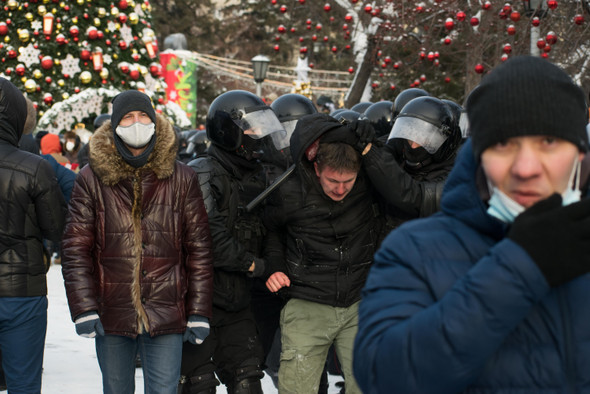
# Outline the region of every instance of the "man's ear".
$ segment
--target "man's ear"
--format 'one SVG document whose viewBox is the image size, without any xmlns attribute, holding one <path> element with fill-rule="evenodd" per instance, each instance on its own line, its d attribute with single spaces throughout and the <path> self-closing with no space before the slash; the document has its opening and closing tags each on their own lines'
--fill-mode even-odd
<svg viewBox="0 0 590 394">
<path fill-rule="evenodd" d="M 318 177 L 320 177 L 320 170 L 319 170 L 317 162 L 314 161 L 313 163 L 315 172 Z"/>
</svg>

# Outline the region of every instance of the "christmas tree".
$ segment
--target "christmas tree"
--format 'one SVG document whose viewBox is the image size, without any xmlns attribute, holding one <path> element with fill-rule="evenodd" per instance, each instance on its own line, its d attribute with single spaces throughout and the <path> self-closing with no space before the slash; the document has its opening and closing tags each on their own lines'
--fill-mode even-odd
<svg viewBox="0 0 590 394">
<path fill-rule="evenodd" d="M 107 112 L 110 99 L 123 90 L 136 89 L 144 91 L 150 95 L 158 112 L 163 112 L 175 123 L 182 127 L 190 126 L 190 122 L 178 107 L 166 102 L 165 91 L 161 77 L 162 70 L 158 57 L 158 45 L 155 33 L 151 27 L 151 7 L 148 1 L 121 0 L 117 1 L 87 0 L 66 1 L 62 0 L 32 0 L 26 1 L 8 0 L 2 3 L 3 10 L 0 14 L 0 76 L 9 79 L 23 91 L 34 103 L 40 116 L 39 127 L 57 133 L 70 130 L 78 123 L 92 124 L 92 120 L 96 115 Z"/>
</svg>

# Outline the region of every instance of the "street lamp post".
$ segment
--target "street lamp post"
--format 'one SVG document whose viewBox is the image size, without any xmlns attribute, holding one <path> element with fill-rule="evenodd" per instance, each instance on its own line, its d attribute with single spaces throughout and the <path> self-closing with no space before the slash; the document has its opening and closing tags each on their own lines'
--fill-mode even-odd
<svg viewBox="0 0 590 394">
<path fill-rule="evenodd" d="M 532 18 L 536 17 L 541 18 L 545 17 L 547 15 L 548 11 L 546 0 L 523 0 L 524 10 L 525 15 Z M 540 30 L 539 26 L 532 25 L 530 29 L 531 36 L 530 41 L 530 54 L 534 56 L 541 56 L 540 48 L 537 47 L 537 42 L 540 37 Z"/>
<path fill-rule="evenodd" d="M 265 79 L 268 68 L 270 62 L 269 58 L 263 55 L 258 55 L 251 59 L 252 63 L 254 80 L 256 83 L 256 95 L 261 97 L 262 93 L 262 83 Z"/>
</svg>

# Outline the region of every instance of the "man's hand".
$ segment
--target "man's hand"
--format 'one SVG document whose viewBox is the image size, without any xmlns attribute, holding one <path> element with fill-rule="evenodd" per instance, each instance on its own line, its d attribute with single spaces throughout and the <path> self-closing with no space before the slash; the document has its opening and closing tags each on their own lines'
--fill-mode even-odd
<svg viewBox="0 0 590 394">
<path fill-rule="evenodd" d="M 274 272 L 269 278 L 266 283 L 267 288 L 272 292 L 278 292 L 281 288 L 290 286 L 290 280 L 287 275 L 282 272 Z"/>
</svg>

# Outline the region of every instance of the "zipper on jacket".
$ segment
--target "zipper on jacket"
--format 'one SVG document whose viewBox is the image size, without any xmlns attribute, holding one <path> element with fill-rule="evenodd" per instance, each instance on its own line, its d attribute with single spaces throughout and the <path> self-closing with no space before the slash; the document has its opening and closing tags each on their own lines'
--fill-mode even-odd
<svg viewBox="0 0 590 394">
<path fill-rule="evenodd" d="M 565 369 L 567 388 L 567 393 L 573 394 L 578 393 L 576 383 L 577 374 L 575 360 L 574 356 L 572 326 L 570 319 L 571 315 L 567 299 L 566 290 L 567 286 L 563 286 L 557 289 L 558 293 L 558 299 L 560 307 L 560 311 L 562 322 L 562 327 L 564 334 L 564 347 Z"/>
</svg>

